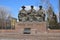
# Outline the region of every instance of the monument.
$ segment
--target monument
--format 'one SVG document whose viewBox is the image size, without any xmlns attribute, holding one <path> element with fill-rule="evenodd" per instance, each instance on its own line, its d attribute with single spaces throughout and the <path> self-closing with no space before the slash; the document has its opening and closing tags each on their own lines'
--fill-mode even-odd
<svg viewBox="0 0 60 40">
<path fill-rule="evenodd" d="M 25 6 L 22 6 L 22 11 L 21 9 L 18 15 L 19 22 L 17 24 L 17 29 L 20 25 L 20 28 L 23 28 L 21 27 L 26 28 L 32 29 L 35 30 L 33 29 L 37 30 L 34 28 L 38 28 L 38 27 L 42 29 L 38 29 L 42 32 L 44 32 L 42 30 L 46 31 L 46 25 L 47 27 L 46 23 L 47 24 L 45 21 L 45 14 L 42 8 L 42 6 L 39 6 L 40 9 L 36 12 L 35 8 L 34 10 L 34 5 L 33 7 L 32 5 L 30 10 L 28 10 L 28 13 L 25 9 Z M 44 29 L 43 30 L 43 28 L 44 28 Z"/>
<path fill-rule="evenodd" d="M 47 24 L 45 21 L 45 14 L 42 8 L 42 6 L 39 6 L 40 9 L 36 12 L 35 8 L 34 10 L 34 5 L 33 7 L 32 5 L 30 10 L 28 10 L 28 13 L 25 9 L 25 6 L 22 6 L 22 11 L 21 9 L 18 15 L 19 22 L 17 22 L 15 26 L 16 26 L 16 30 L 18 31 L 19 29 L 20 33 L 20 40 L 22 37 L 22 40 L 40 40 L 40 38 L 36 37 L 38 38 L 34 37 L 41 34 L 39 33 L 46 33 L 47 28 L 46 30 Z M 25 17 L 26 17 L 26 18 L 25 19 Z M 23 20 L 24 20 L 24 21 L 23 22 Z M 22 35 L 22 36 L 21 37 L 21 35 Z M 31 35 L 32 35 L 32 36 L 31 37 Z"/>
</svg>

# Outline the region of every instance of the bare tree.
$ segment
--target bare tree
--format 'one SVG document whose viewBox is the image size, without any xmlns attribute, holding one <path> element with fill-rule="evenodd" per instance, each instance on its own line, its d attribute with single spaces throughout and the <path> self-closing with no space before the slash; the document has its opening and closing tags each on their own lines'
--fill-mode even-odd
<svg viewBox="0 0 60 40">
<path fill-rule="evenodd" d="M 5 27 L 7 24 L 6 25 L 6 20 L 8 20 L 9 22 L 11 15 L 10 16 L 11 12 L 7 9 L 9 8 L 4 7 L 0 7 L 0 28 L 3 29 L 1 28 L 5 29 Z"/>
<path fill-rule="evenodd" d="M 4 19 L 2 20 L 8 19 L 8 17 L 12 16 L 10 15 L 10 11 L 5 7 L 0 7 L 0 19 Z"/>
</svg>

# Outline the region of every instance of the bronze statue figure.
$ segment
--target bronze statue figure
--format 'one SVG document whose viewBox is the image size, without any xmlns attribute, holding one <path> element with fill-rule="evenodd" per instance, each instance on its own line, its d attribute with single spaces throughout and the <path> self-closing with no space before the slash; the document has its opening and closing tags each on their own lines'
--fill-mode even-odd
<svg viewBox="0 0 60 40">
<path fill-rule="evenodd" d="M 22 11 L 21 9 L 18 15 L 19 22 L 20 21 L 26 21 L 27 19 L 27 11 L 25 10 L 25 6 L 22 6 Z"/>
</svg>

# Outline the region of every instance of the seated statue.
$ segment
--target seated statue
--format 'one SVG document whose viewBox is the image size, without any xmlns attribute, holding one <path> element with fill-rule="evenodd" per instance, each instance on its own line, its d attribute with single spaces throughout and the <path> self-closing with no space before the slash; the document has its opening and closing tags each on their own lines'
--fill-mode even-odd
<svg viewBox="0 0 60 40">
<path fill-rule="evenodd" d="M 39 22 L 44 21 L 45 21 L 45 14 L 43 8 L 42 10 L 42 6 L 39 6 L 40 9 L 37 11 L 37 17 L 36 17 L 38 21 L 41 21 Z"/>
<path fill-rule="evenodd" d="M 27 11 L 25 10 L 25 6 L 22 6 L 22 10 L 20 10 L 20 14 L 19 12 L 18 17 L 19 21 L 27 21 Z"/>
<path fill-rule="evenodd" d="M 36 11 L 32 5 L 31 8 L 28 12 L 29 17 L 29 21 L 35 21 L 36 20 L 34 16 L 35 13 L 36 15 Z"/>
</svg>

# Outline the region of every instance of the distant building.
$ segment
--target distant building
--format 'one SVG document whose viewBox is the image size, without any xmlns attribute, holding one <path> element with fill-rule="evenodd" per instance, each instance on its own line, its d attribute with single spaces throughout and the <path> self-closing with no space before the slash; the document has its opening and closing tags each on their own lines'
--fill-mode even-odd
<svg viewBox="0 0 60 40">
<path fill-rule="evenodd" d="M 17 21 L 17 19 L 15 18 L 11 18 L 11 28 L 14 29 L 15 29 L 15 24 Z"/>
<path fill-rule="evenodd" d="M 0 29 L 14 29 L 15 28 L 15 24 L 17 21 L 17 19 L 16 18 L 13 18 L 5 20 L 0 19 Z"/>
</svg>

